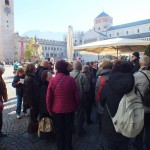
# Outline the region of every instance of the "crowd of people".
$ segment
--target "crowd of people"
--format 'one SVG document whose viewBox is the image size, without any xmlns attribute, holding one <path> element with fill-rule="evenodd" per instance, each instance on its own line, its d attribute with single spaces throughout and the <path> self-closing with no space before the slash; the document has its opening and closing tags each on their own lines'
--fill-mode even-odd
<svg viewBox="0 0 150 150">
<path fill-rule="evenodd" d="M 144 118 L 144 127 L 140 134 L 133 139 L 128 138 L 119 133 L 116 132 L 106 105 L 108 105 L 112 116 L 116 114 L 120 102 L 124 94 L 131 92 L 135 86 L 139 90 L 135 90 L 137 95 L 141 100 L 144 95 L 149 84 L 150 76 L 150 57 L 144 55 L 140 57 L 138 52 L 133 52 L 131 61 L 126 61 L 121 58 L 114 60 L 103 60 L 100 62 L 88 62 L 83 64 L 80 60 L 76 60 L 72 63 L 69 63 L 63 60 L 58 60 L 55 65 L 54 62 L 42 61 L 40 66 L 36 68 L 34 64 L 29 64 L 24 68 L 18 68 L 13 80 L 12 85 L 16 90 L 17 100 L 16 115 L 17 119 L 21 119 L 21 109 L 23 106 L 23 114 L 29 117 L 28 133 L 36 133 L 37 129 L 38 123 L 42 118 L 47 117 L 51 118 L 54 124 L 55 137 L 57 148 L 57 150 L 73 150 L 72 139 L 73 133 L 78 137 L 82 137 L 85 133 L 84 124 L 90 125 L 94 123 L 91 116 L 94 107 L 96 107 L 97 117 L 99 124 L 99 133 L 101 136 L 101 143 L 105 150 L 128 150 L 129 141 L 139 150 L 150 150 L 150 107 L 144 106 L 145 113 Z M 3 101 L 7 101 L 7 91 L 6 86 L 2 78 L 2 74 L 4 73 L 4 67 L 0 65 L 0 108 Z M 2 110 L 0 109 L 0 136 L 6 136 L 1 132 L 2 128 Z M 30 109 L 30 113 L 28 114 L 28 109 Z"/>
</svg>

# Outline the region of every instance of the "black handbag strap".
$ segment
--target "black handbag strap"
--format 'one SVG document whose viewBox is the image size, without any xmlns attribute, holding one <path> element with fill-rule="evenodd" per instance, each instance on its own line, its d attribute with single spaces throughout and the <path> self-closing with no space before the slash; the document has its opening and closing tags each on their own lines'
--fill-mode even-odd
<svg viewBox="0 0 150 150">
<path fill-rule="evenodd" d="M 77 78 L 80 73 L 80 72 L 75 76 L 75 80 Z"/>
<path fill-rule="evenodd" d="M 137 86 L 136 89 L 139 93 L 141 97 L 142 101 L 144 101 L 144 97 L 143 96 Z"/>
<path fill-rule="evenodd" d="M 148 81 L 149 83 L 149 87 L 150 85 L 150 80 L 146 74 L 147 73 L 145 73 L 141 71 L 138 72 L 142 72 L 140 73 L 144 74 Z"/>
<path fill-rule="evenodd" d="M 142 101 L 144 101 L 144 97 L 143 96 L 137 86 L 136 89 L 139 93 L 141 97 Z M 143 75 L 144 73 L 144 75 L 147 79 L 149 83 L 149 87 L 150 85 L 150 80 L 146 74 L 147 73 L 145 73 L 141 71 L 138 72 L 141 72 Z"/>
<path fill-rule="evenodd" d="M 60 83 L 61 83 L 64 77 L 63 75 L 62 77 L 59 82 L 58 82 L 54 88 L 54 92 L 55 90 Z"/>
<path fill-rule="evenodd" d="M 106 102 L 106 107 L 110 117 L 112 120 L 112 116 L 108 107 L 107 103 Z"/>
</svg>

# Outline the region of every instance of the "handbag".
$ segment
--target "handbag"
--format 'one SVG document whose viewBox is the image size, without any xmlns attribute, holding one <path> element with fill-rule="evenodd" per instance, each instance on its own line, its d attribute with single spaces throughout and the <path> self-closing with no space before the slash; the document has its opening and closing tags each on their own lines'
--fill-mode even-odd
<svg viewBox="0 0 150 150">
<path fill-rule="evenodd" d="M 41 119 L 39 123 L 38 130 L 38 135 L 40 138 L 41 134 L 42 133 L 46 133 L 44 134 L 48 133 L 48 134 L 53 132 L 54 131 L 54 127 L 53 122 L 49 117 L 45 117 Z"/>
</svg>

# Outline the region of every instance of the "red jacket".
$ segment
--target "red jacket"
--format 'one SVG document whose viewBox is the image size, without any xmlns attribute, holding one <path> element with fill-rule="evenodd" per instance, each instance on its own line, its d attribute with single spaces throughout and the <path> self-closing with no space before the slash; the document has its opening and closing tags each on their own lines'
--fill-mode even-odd
<svg viewBox="0 0 150 150">
<path fill-rule="evenodd" d="M 58 73 L 56 77 L 52 78 L 49 83 L 48 90 L 47 88 L 46 103 L 48 112 L 50 113 L 54 112 L 55 113 L 64 113 L 77 111 L 76 110 L 79 104 L 79 91 L 78 89 L 74 78 L 68 75 L 64 75 L 63 73 Z"/>
</svg>

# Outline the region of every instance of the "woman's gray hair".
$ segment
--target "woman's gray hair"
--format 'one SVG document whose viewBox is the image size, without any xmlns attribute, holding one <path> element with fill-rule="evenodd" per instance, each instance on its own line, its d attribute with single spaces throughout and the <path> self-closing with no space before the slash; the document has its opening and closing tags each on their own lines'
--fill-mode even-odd
<svg viewBox="0 0 150 150">
<path fill-rule="evenodd" d="M 4 66 L 0 65 L 0 73 L 2 73 L 2 75 L 5 71 L 5 70 Z"/>
<path fill-rule="evenodd" d="M 110 60 L 104 60 L 103 59 L 102 64 L 103 69 L 112 69 L 113 64 L 112 63 Z"/>
<path fill-rule="evenodd" d="M 150 57 L 145 55 L 143 55 L 140 59 L 139 61 L 141 66 L 148 67 L 150 66 Z"/>
<path fill-rule="evenodd" d="M 73 69 L 76 70 L 81 71 L 82 69 L 82 65 L 80 61 L 75 60 L 73 63 Z"/>
<path fill-rule="evenodd" d="M 88 65 L 84 65 L 82 69 L 82 72 L 85 73 L 90 72 L 90 69 Z"/>
</svg>

